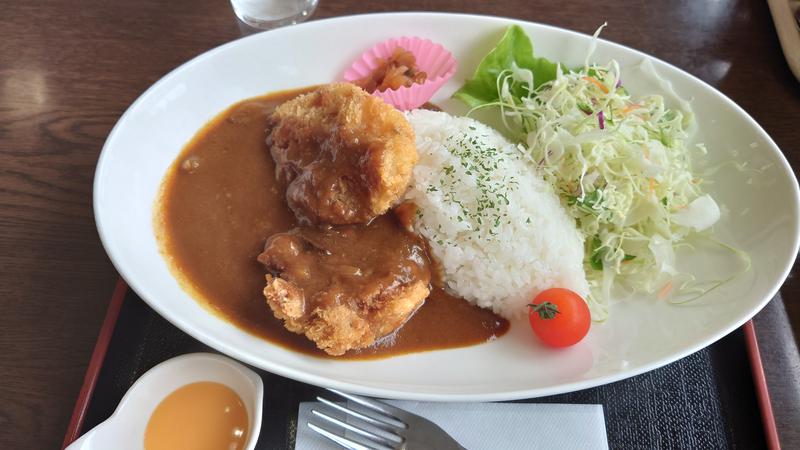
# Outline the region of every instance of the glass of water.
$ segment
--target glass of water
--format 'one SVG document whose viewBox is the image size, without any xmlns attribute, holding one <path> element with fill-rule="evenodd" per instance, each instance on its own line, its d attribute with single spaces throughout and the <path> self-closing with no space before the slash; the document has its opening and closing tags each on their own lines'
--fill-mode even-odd
<svg viewBox="0 0 800 450">
<path fill-rule="evenodd" d="M 251 27 L 264 30 L 291 24 L 295 24 L 306 20 L 313 13 L 317 6 L 319 0 L 231 0 L 232 7 L 236 15 L 242 22 Z"/>
</svg>

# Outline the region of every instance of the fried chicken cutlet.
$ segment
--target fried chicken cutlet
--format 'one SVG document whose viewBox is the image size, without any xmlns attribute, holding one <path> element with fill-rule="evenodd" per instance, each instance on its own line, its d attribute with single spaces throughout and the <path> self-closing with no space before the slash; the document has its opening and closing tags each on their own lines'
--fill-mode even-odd
<svg viewBox="0 0 800 450">
<path fill-rule="evenodd" d="M 418 158 L 413 130 L 403 114 L 390 105 L 350 83 L 332 83 L 279 105 L 269 119 L 267 130 L 267 145 L 276 164 L 276 177 L 287 186 L 286 198 L 288 204 L 302 224 L 328 224 L 335 225 L 365 223 L 385 212 L 399 200 L 409 185 L 413 167 Z"/>
<path fill-rule="evenodd" d="M 431 272 L 423 241 L 417 236 L 404 230 L 391 214 L 374 219 L 369 225 L 351 225 L 322 229 L 311 227 L 301 227 L 270 237 L 258 259 L 268 269 L 267 284 L 263 291 L 268 305 L 288 330 L 305 336 L 330 355 L 340 355 L 349 350 L 365 348 L 399 328 L 421 306 L 428 295 Z"/>
</svg>

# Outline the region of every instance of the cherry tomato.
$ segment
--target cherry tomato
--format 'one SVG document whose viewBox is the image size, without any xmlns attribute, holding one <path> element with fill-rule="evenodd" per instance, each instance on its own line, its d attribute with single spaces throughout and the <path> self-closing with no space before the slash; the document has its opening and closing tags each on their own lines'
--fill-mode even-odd
<svg viewBox="0 0 800 450">
<path fill-rule="evenodd" d="M 541 292 L 535 298 L 533 304 L 529 305 L 529 321 L 534 332 L 544 344 L 553 347 L 567 347 L 575 344 L 582 340 L 589 331 L 591 320 L 589 308 L 583 298 L 571 290 L 560 288 L 552 288 Z"/>
</svg>

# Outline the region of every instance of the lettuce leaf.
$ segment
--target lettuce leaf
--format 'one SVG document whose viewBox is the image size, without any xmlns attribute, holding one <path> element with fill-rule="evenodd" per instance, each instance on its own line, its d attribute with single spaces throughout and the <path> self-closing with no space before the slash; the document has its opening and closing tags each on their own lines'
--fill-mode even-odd
<svg viewBox="0 0 800 450">
<path fill-rule="evenodd" d="M 497 78 L 505 71 L 510 71 L 515 67 L 530 70 L 533 75 L 533 85 L 535 90 L 541 85 L 556 78 L 558 65 L 544 58 L 534 56 L 532 43 L 522 28 L 517 25 L 512 25 L 506 31 L 499 43 L 482 60 L 474 74 L 453 96 L 471 107 L 479 106 L 498 101 L 499 97 Z M 512 95 L 518 98 L 529 96 L 529 89 L 522 83 L 515 83 L 511 88 Z"/>
</svg>

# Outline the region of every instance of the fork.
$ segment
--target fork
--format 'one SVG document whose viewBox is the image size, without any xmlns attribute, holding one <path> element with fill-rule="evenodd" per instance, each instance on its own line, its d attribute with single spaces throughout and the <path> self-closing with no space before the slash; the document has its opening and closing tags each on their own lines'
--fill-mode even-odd
<svg viewBox="0 0 800 450">
<path fill-rule="evenodd" d="M 428 449 L 445 450 L 467 450 L 460 445 L 441 428 L 432 421 L 377 400 L 332 389 L 327 389 L 361 407 L 343 406 L 318 395 L 317 400 L 332 409 L 356 419 L 358 423 L 349 423 L 318 409 L 312 409 L 312 414 L 325 422 L 329 427 L 311 422 L 306 422 L 309 428 L 344 448 L 354 450 L 424 450 Z M 350 437 L 346 437 L 345 430 L 353 433 Z M 338 434 L 333 428 L 340 429 Z"/>
</svg>

